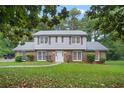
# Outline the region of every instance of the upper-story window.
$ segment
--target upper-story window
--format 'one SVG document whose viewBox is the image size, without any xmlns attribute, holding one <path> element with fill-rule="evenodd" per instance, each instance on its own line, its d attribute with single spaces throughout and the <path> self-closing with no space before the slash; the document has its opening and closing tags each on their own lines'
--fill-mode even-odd
<svg viewBox="0 0 124 93">
<path fill-rule="evenodd" d="M 40 39 L 40 43 L 48 43 L 48 36 L 41 36 Z"/>
<path fill-rule="evenodd" d="M 72 36 L 72 40 L 71 38 L 72 42 L 73 43 L 80 43 L 80 36 Z"/>
</svg>

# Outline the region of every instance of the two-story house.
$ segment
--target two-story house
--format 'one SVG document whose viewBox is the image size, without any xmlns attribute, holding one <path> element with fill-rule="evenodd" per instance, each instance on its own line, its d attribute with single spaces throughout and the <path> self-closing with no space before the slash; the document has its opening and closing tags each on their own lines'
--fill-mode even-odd
<svg viewBox="0 0 124 93">
<path fill-rule="evenodd" d="M 75 61 L 82 61 L 86 60 L 86 57 L 87 53 L 91 52 L 95 54 L 96 55 L 95 60 L 98 61 L 99 61 L 101 57 L 104 57 L 105 59 L 105 53 L 107 50 L 107 48 L 98 42 L 87 42 L 87 34 L 85 32 L 76 30 L 63 30 L 58 31 L 52 30 L 54 31 L 40 31 L 36 33 L 33 34 L 34 40 L 34 42 L 27 42 L 23 45 L 18 45 L 14 50 L 16 51 L 16 55 L 20 55 L 24 56 L 28 54 L 33 54 L 35 56 L 35 60 L 40 61 L 45 61 L 49 60 L 51 61 L 58 62 Z"/>
</svg>

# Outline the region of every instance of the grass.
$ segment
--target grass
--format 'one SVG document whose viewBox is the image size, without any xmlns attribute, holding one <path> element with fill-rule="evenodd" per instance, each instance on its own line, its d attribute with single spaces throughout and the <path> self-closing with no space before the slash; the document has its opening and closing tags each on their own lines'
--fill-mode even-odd
<svg viewBox="0 0 124 93">
<path fill-rule="evenodd" d="M 37 62 L 0 62 L 0 66 L 15 66 L 18 65 L 16 66 L 20 65 L 18 66 L 23 65 L 42 65 L 53 64 L 49 62 L 39 61 Z"/>
<path fill-rule="evenodd" d="M 97 64 L 88 64 L 76 63 L 62 64 L 50 67 L 46 67 L 40 68 L 42 67 L 34 68 L 0 68 L 0 87 L 124 87 L 124 61 L 107 61 L 105 65 Z"/>
</svg>

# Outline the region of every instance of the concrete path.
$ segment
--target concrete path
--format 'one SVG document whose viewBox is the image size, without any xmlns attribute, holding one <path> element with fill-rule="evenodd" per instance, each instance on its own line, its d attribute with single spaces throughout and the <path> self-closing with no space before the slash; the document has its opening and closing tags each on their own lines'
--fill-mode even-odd
<svg viewBox="0 0 124 93">
<path fill-rule="evenodd" d="M 61 64 L 59 63 L 54 63 L 56 64 L 43 65 L 22 65 L 10 66 L 0 66 L 0 68 L 19 68 L 24 67 L 22 68 L 27 67 L 25 68 L 30 67 L 49 67 Z"/>
</svg>

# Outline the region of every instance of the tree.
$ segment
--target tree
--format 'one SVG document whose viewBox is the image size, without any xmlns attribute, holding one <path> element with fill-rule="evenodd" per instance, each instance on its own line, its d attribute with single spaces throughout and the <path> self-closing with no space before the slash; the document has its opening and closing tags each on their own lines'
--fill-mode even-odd
<svg viewBox="0 0 124 93">
<path fill-rule="evenodd" d="M 31 40 L 32 38 L 31 33 L 35 30 L 33 29 L 37 29 L 37 25 L 38 27 L 39 23 L 43 23 L 47 25 L 50 29 L 55 25 L 59 24 L 60 22 L 60 20 L 65 19 L 67 16 L 68 18 L 68 12 L 64 6 L 59 13 L 57 10 L 57 7 L 61 7 L 57 5 L 55 6 L 0 6 L 0 33 L 4 34 L 3 35 L 3 38 L 6 38 L 10 40 L 13 45 L 14 43 L 15 47 L 19 42 L 20 41 L 24 40 L 25 37 L 25 41 L 27 38 Z"/>
<path fill-rule="evenodd" d="M 93 36 L 93 33 L 95 33 L 95 35 L 94 39 L 97 40 L 97 38 L 99 35 L 99 34 L 95 32 L 98 32 L 94 29 L 95 23 L 96 22 L 98 21 L 94 19 L 91 20 L 89 17 L 88 18 L 86 14 L 80 21 L 79 19 L 79 29 L 83 31 L 87 32 L 88 36 L 87 37 L 88 42 L 89 40 L 90 42 Z"/>
<path fill-rule="evenodd" d="M 79 21 L 77 17 L 81 14 L 81 11 L 76 8 L 73 8 L 69 13 L 70 20 L 69 23 L 70 24 L 72 28 L 70 28 L 74 30 L 78 29 Z"/>
<path fill-rule="evenodd" d="M 73 9 L 69 11 L 69 18 L 68 16 L 65 20 L 61 20 L 59 25 L 57 25 L 61 28 L 60 29 L 64 30 L 68 28 L 73 30 L 77 30 L 79 27 L 79 21 L 78 17 L 81 13 L 81 11 L 75 8 L 73 8 Z"/>
<path fill-rule="evenodd" d="M 91 6 L 90 10 L 88 12 L 87 10 L 87 15 L 88 15 L 90 19 L 95 19 L 99 20 L 95 23 L 94 29 L 98 30 L 105 34 L 109 34 L 114 37 L 112 38 L 115 40 L 122 38 L 120 39 L 123 40 L 124 40 L 124 19 L 123 21 L 124 17 L 124 6 L 108 6 L 102 5 L 100 6 Z"/>
</svg>

